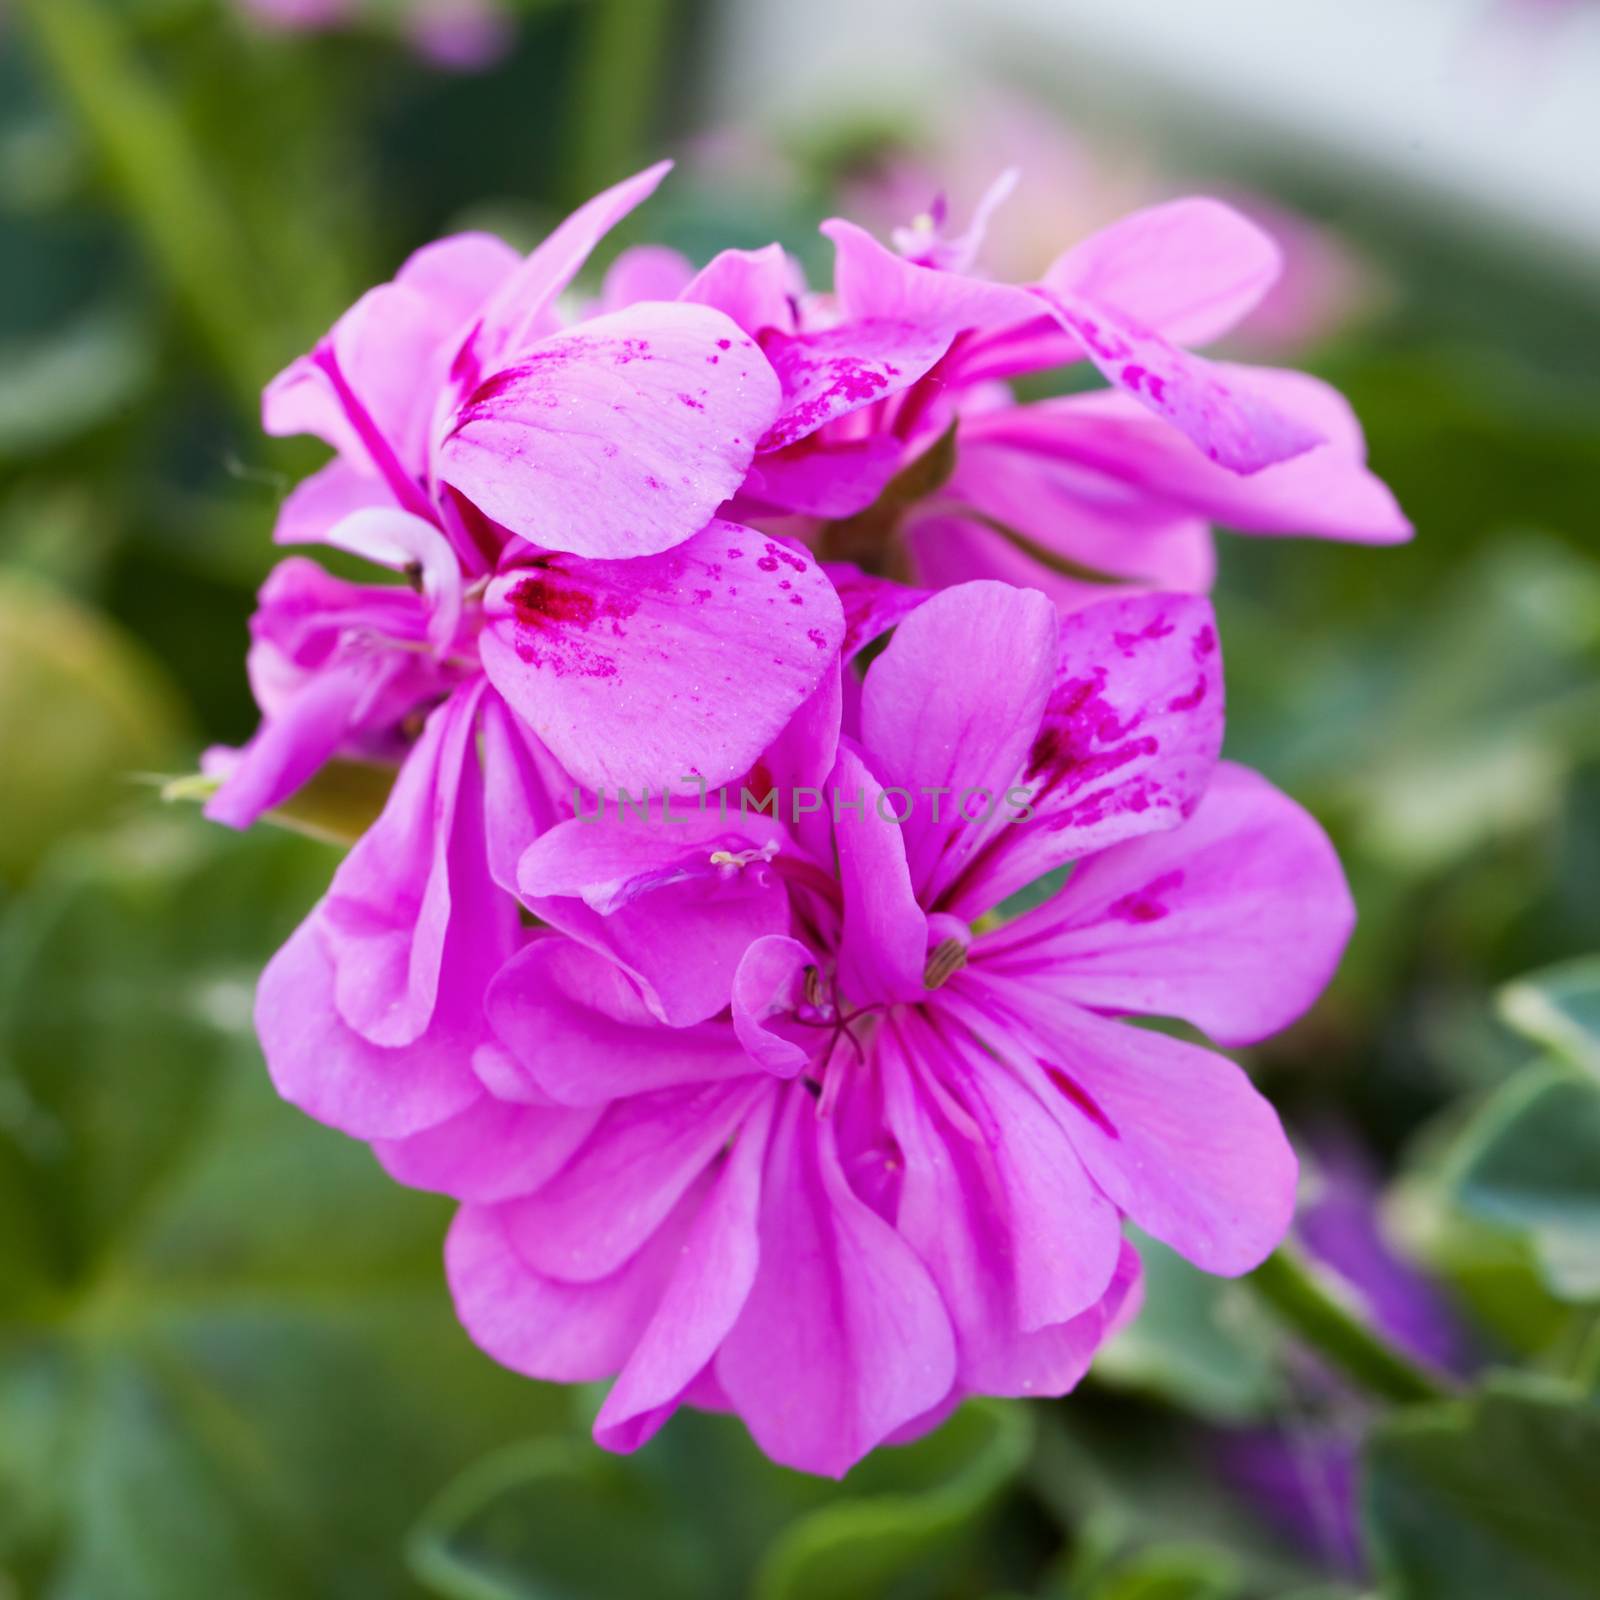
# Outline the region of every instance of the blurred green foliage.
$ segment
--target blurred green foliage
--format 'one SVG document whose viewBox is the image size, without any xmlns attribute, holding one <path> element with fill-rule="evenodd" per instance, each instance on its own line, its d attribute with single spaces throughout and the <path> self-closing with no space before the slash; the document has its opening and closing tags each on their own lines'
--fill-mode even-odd
<svg viewBox="0 0 1600 1600">
<path fill-rule="evenodd" d="M 1281 195 L 1337 220 L 1393 286 L 1387 311 L 1309 358 L 1349 394 L 1420 537 L 1400 551 L 1227 538 L 1218 597 L 1228 665 L 1231 755 L 1261 767 L 1327 822 L 1349 866 L 1363 922 L 1325 1003 L 1251 1063 L 1294 1129 L 1353 1128 L 1387 1179 L 1379 1210 L 1391 1239 L 1444 1287 L 1482 1367 L 1498 1370 L 1462 1398 L 1383 1415 L 1314 1368 L 1242 1285 L 1205 1280 L 1152 1244 L 1145 1311 L 1065 1405 L 971 1407 L 923 1444 L 881 1453 L 837 1486 L 771 1468 L 728 1420 L 685 1415 L 635 1458 L 616 1462 L 585 1443 L 580 1401 L 499 1373 L 455 1328 L 437 1261 L 444 1208 L 385 1181 L 365 1153 L 275 1102 L 250 1035 L 252 978 L 327 879 L 331 850 L 281 833 L 240 840 L 161 807 L 155 782 L 252 727 L 241 654 L 278 497 L 318 452 L 260 438 L 251 413 L 259 385 L 408 249 L 455 225 L 492 225 L 524 245 L 582 194 L 693 133 L 708 7 L 675 0 L 528 0 L 513 56 L 481 78 L 437 75 L 385 38 L 264 36 L 211 0 L 11 0 L 0 29 L 0 1596 L 47 1600 L 436 1594 L 454 1600 L 651 1595 L 881 1596 L 912 1600 L 1330 1600 L 1380 1590 L 1398 1600 L 1563 1600 L 1600 1594 L 1600 1076 L 1600 381 L 1576 331 L 1594 326 L 1595 304 L 1552 269 L 1405 214 L 1338 172 L 1279 173 Z M 824 271 L 813 228 L 837 179 L 885 136 L 811 127 L 787 149 L 786 181 L 689 168 L 640 225 L 694 255 L 777 237 Z M 1263 1430 L 1281 1442 L 1312 1533 L 1221 1469 L 1227 1443 Z M 1367 1439 L 1361 1496 L 1372 1579 L 1356 1574 L 1335 1530 L 1342 1508 L 1305 1462 Z M 302 826 L 335 838 L 372 798 L 358 771 L 303 799 Z M 1249 179 L 1188 152 L 1198 182 Z"/>
</svg>

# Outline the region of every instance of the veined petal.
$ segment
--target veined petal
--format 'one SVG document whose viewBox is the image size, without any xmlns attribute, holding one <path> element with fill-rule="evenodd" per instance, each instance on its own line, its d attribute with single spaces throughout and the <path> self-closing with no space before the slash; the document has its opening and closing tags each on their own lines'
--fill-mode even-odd
<svg viewBox="0 0 1600 1600">
<path fill-rule="evenodd" d="M 831 586 L 808 554 L 734 524 L 713 522 L 686 544 L 663 555 L 621 563 L 554 556 L 502 574 L 486 592 L 482 658 L 490 680 L 578 781 L 594 789 L 679 790 L 695 775 L 714 787 L 745 772 L 823 678 L 843 636 L 843 616 Z"/>
<path fill-rule="evenodd" d="M 1194 197 L 1150 207 L 1123 218 L 1067 250 L 1047 269 L 1042 282 L 1115 309 L 1139 324 L 1181 345 L 1205 344 L 1230 330 L 1253 310 L 1280 275 L 1283 260 L 1278 246 L 1264 230 L 1229 206 L 1212 198 Z"/>
<path fill-rule="evenodd" d="M 847 661 L 903 620 L 931 597 L 931 592 L 870 574 L 849 563 L 827 563 L 824 568 L 839 594 L 846 621 L 846 632 L 841 651 Z"/>
<path fill-rule="evenodd" d="M 725 250 L 716 255 L 678 294 L 683 301 L 708 305 L 728 315 L 744 332 L 757 337 L 770 328 L 786 334 L 794 330 L 793 298 L 804 291 L 804 283 L 797 267 L 778 243 L 755 250 Z"/>
<path fill-rule="evenodd" d="M 1057 613 L 1043 594 L 980 581 L 938 593 L 904 619 L 867 674 L 861 706 L 862 739 L 885 783 L 918 797 L 901 828 L 914 887 L 922 904 L 933 909 L 975 851 L 1007 818 L 1006 791 L 1018 783 L 1035 742 L 1055 676 L 1058 632 Z"/>
<path fill-rule="evenodd" d="M 340 455 L 296 484 L 283 499 L 274 527 L 274 543 L 295 544 L 321 542 L 326 532 L 357 510 L 375 507 L 393 507 L 396 502 L 384 479 L 371 470 L 359 470 Z"/>
<path fill-rule="evenodd" d="M 595 1420 L 594 1437 L 605 1448 L 622 1451 L 634 1450 L 656 1432 L 707 1366 L 743 1308 L 756 1273 L 759 1256 L 758 1225 L 761 1177 L 771 1120 L 772 1096 L 768 1096 L 747 1114 L 684 1243 L 680 1265 Z"/>
<path fill-rule="evenodd" d="M 533 1192 L 558 1172 L 589 1135 L 600 1116 L 600 1109 L 539 1106 L 501 1101 L 486 1093 L 447 1120 L 403 1138 L 374 1140 L 373 1152 L 390 1176 L 411 1187 L 441 1193 L 469 1203 L 491 1204 Z"/>
<path fill-rule="evenodd" d="M 904 391 L 924 375 L 949 346 L 950 332 L 912 320 L 869 317 L 821 331 L 790 336 L 773 331 L 763 337 L 761 347 L 782 384 L 782 405 L 777 417 L 758 442 L 761 453 L 780 451 L 834 420 Z"/>
<path fill-rule="evenodd" d="M 668 1027 L 653 1015 L 626 974 L 611 960 L 563 936 L 533 938 L 492 980 L 485 1003 L 490 1027 L 541 1093 L 562 1104 L 590 1105 L 670 1087 L 721 1081 L 753 1074 L 752 1064 L 726 1023 L 704 1023 L 690 1027 Z"/>
<path fill-rule="evenodd" d="M 1068 565 L 1151 588 L 1177 592 L 1207 593 L 1216 573 L 1212 542 L 1204 520 L 1186 505 L 1131 485 L 1051 449 L 1055 436 L 1070 433 L 1072 424 L 1061 413 L 1049 429 L 1049 402 L 964 420 L 959 464 L 946 490 L 949 498 L 1023 537 L 1045 560 L 1058 555 Z M 1183 440 L 1124 396 L 1114 398 L 1172 451 L 1193 459 L 1201 470 L 1236 483 L 1249 482 L 1201 460 Z"/>
<path fill-rule="evenodd" d="M 886 434 L 875 434 L 866 439 L 824 444 L 812 436 L 788 448 L 757 456 L 729 514 L 746 505 L 763 516 L 777 514 L 809 516 L 832 520 L 852 516 L 872 505 L 900 469 L 905 452 L 904 442 Z"/>
<path fill-rule="evenodd" d="M 510 952 L 516 929 L 515 906 L 495 889 L 488 871 L 482 777 L 473 741 L 480 690 L 468 688 L 434 711 L 402 768 L 382 814 L 341 863 L 327 897 L 325 915 L 339 1011 L 344 1020 L 374 1044 L 399 1047 L 422 1036 L 437 1005 L 447 962 L 480 974 L 479 985 Z"/>
<path fill-rule="evenodd" d="M 536 841 L 522 860 L 518 882 L 523 898 L 544 921 L 618 962 L 637 982 L 652 1013 L 675 1027 L 701 1022 L 727 1008 L 736 969 L 752 941 L 788 929 L 788 894 L 768 862 L 786 840 L 782 827 L 769 817 L 722 817 L 715 796 L 702 812 L 686 809 L 676 823 L 624 813 L 619 801 L 610 813 L 588 820 L 570 820 Z"/>
<path fill-rule="evenodd" d="M 1215 767 L 1223 732 L 1222 681 L 1213 613 L 1208 602 L 1189 596 L 1152 595 L 1102 603 L 1061 619 L 1057 675 L 1024 774 L 1031 815 L 1003 826 L 968 868 L 947 909 L 970 920 L 1053 869 L 1124 839 L 1175 826 L 1196 807 Z"/>
<path fill-rule="evenodd" d="M 835 246 L 834 289 L 846 317 L 902 320 L 941 334 L 947 341 L 967 329 L 1004 327 L 1037 319 L 1041 307 L 1027 290 L 914 264 L 883 246 L 864 230 L 842 219 L 829 219 L 819 229 Z"/>
<path fill-rule="evenodd" d="M 950 1004 L 958 1006 L 973 998 L 983 1015 L 1009 1017 L 1012 1024 L 994 1032 L 989 1043 L 1031 1078 L 1038 1100 L 1053 1112 L 1097 1186 L 1136 1224 L 1206 1271 L 1231 1276 L 1252 1270 L 1281 1241 L 1293 1214 L 1298 1165 L 1274 1111 L 1236 1064 L 1210 1051 L 1149 1030 L 1095 1016 L 1064 998 L 1049 983 L 1015 979 L 969 968 L 952 979 Z"/>
<path fill-rule="evenodd" d="M 518 868 L 522 857 L 537 838 L 572 815 L 571 784 L 552 756 L 491 687 L 482 695 L 480 723 L 481 758 L 483 770 L 486 846 L 491 876 L 498 887 L 512 896 L 518 892 Z"/>
<path fill-rule="evenodd" d="M 512 1248 L 500 1207 L 467 1205 L 458 1212 L 445 1242 L 445 1269 L 459 1319 L 473 1341 L 500 1364 L 528 1376 L 556 1382 L 587 1382 L 619 1372 L 642 1337 L 682 1259 L 682 1248 L 709 1187 L 709 1177 L 682 1198 L 670 1217 L 643 1248 L 610 1277 L 596 1282 L 565 1282 L 533 1273 Z"/>
<path fill-rule="evenodd" d="M 894 819 L 905 803 L 886 796 L 875 775 L 851 748 L 841 748 L 828 788 L 834 814 L 834 830 L 844 905 L 838 976 L 847 997 L 857 1004 L 914 999 L 921 997 L 928 946 L 928 920 L 916 897 L 906 857 L 906 835 Z"/>
<path fill-rule="evenodd" d="M 1335 852 L 1315 820 L 1250 770 L 1222 762 L 1193 817 L 1174 830 L 1128 841 L 1082 861 L 1065 888 L 1043 906 L 983 937 L 972 946 L 971 961 L 1015 979 L 1047 982 L 1054 991 L 1094 1011 L 1182 1017 L 1228 1047 L 1252 1043 L 1285 1027 L 1311 1005 L 1327 984 L 1353 927 L 1355 911 Z"/>
<path fill-rule="evenodd" d="M 1301 455 L 1324 441 L 1321 432 L 1278 406 L 1238 377 L 1236 369 L 1221 367 L 1181 349 L 1119 309 L 1066 289 L 1040 287 L 1034 291 L 1081 341 L 1091 359 L 1107 379 L 1193 442 L 1207 459 L 1238 474 L 1250 474 Z"/>
<path fill-rule="evenodd" d="M 491 371 L 463 400 L 437 452 L 437 474 L 504 527 L 542 547 L 598 559 L 657 554 L 689 539 L 738 488 L 760 438 L 779 410 L 779 383 L 755 343 L 720 312 L 689 304 L 648 302 L 587 321 L 538 341 L 511 365 Z"/>
<path fill-rule="evenodd" d="M 902 531 L 916 576 L 929 592 L 975 581 L 994 580 L 1045 594 L 1062 615 L 1151 590 L 1206 592 L 1214 572 L 1214 544 L 1209 528 L 1197 519 L 1184 519 L 1148 533 L 1137 527 L 1126 529 L 1118 564 L 1144 567 L 1152 576 L 1099 582 L 1063 573 L 1046 564 L 1047 552 L 1036 555 L 990 526 L 972 518 L 939 514 L 915 516 Z M 1051 524 L 1056 547 L 1097 541 L 1109 529 L 1095 521 L 1062 519 Z"/>
<path fill-rule="evenodd" d="M 343 1021 L 335 1004 L 334 977 L 318 907 L 269 962 L 258 985 L 255 1012 L 256 1029 L 274 1086 L 282 1097 L 316 1119 L 359 1138 L 402 1138 L 443 1123 L 473 1103 L 482 1092 L 471 1068 L 472 1051 L 486 1031 L 477 992 L 466 988 L 435 1012 L 424 1032 L 404 1048 L 386 1048 L 369 1042 Z"/>
<path fill-rule="evenodd" d="M 368 659 L 340 665 L 310 676 L 261 726 L 230 766 L 222 784 L 204 805 L 205 817 L 233 828 L 246 828 L 298 790 L 349 738 L 360 706 L 372 697 L 381 664 Z"/>
<path fill-rule="evenodd" d="M 901 1426 L 940 1403 L 954 1383 L 956 1362 L 951 1327 L 933 1280 L 904 1240 L 853 1194 L 840 1168 L 831 1120 L 818 1116 L 811 1096 L 796 1084 L 784 1090 L 763 1173 L 759 1233 L 760 1265 L 741 1312 L 715 1357 L 716 1376 L 763 1451 L 783 1465 L 837 1477 Z"/>
<path fill-rule="evenodd" d="M 707 1084 L 626 1098 L 610 1104 L 583 1146 L 538 1190 L 501 1207 L 500 1219 L 515 1252 L 537 1274 L 571 1282 L 590 1282 L 610 1276 L 641 1248 L 694 1183 L 708 1170 L 748 1113 L 770 1090 L 770 1085 L 752 1075 L 732 1083 Z"/>
<path fill-rule="evenodd" d="M 1127 1246 L 1111 1287 L 1095 1304 L 1069 1319 L 1028 1329 L 1022 1325 L 1013 1229 L 1051 1232 L 1068 1249 L 1089 1220 L 1080 1212 L 1034 1218 L 1015 1213 L 971 1124 L 946 1112 L 943 1093 L 916 1070 L 908 1053 L 892 1042 L 879 1046 L 885 1071 L 886 1119 L 900 1154 L 904 1177 L 894 1224 L 934 1276 L 957 1334 L 961 1386 L 971 1392 L 1017 1396 L 1052 1396 L 1067 1393 L 1083 1376 L 1125 1295 L 1118 1279 L 1128 1279 Z M 1111 1208 L 1088 1186 L 1074 1155 L 1067 1162 L 1098 1207 Z M 1109 1216 L 1110 1233 L 1116 1233 L 1116 1218 Z"/>
</svg>

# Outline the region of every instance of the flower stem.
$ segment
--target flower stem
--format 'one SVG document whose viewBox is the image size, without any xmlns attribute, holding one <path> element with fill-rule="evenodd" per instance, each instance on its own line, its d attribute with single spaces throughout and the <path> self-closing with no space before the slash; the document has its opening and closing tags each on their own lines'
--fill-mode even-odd
<svg viewBox="0 0 1600 1600">
<path fill-rule="evenodd" d="M 1403 1353 L 1362 1319 L 1349 1299 L 1292 1246 L 1285 1243 L 1245 1280 L 1280 1321 L 1333 1365 L 1373 1395 L 1402 1404 L 1446 1398 L 1450 1392 L 1446 1382 Z"/>
<path fill-rule="evenodd" d="M 253 411 L 260 385 L 276 364 L 267 340 L 271 319 L 261 314 L 261 298 L 254 292 L 255 260 L 204 170 L 191 138 L 151 74 L 137 58 L 125 24 L 95 0 L 18 0 L 39 53 L 90 140 L 130 219 L 235 393 Z"/>
<path fill-rule="evenodd" d="M 674 0 L 591 0 L 582 8 L 583 32 L 569 115 L 573 136 L 571 163 L 574 201 L 581 200 L 641 164 L 652 139 L 664 55 L 669 47 Z"/>
</svg>

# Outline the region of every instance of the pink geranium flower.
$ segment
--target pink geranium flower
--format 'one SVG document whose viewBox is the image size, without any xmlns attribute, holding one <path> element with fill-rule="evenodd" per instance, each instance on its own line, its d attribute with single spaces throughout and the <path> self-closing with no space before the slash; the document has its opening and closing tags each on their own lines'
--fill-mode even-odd
<svg viewBox="0 0 1600 1600">
<path fill-rule="evenodd" d="M 654 188 L 664 166 L 610 190 L 572 216 L 525 261 L 489 237 L 464 235 L 421 250 L 266 390 L 267 430 L 318 433 L 338 455 L 286 499 L 276 533 L 283 543 L 321 542 L 409 575 L 412 586 L 344 584 L 300 557 L 283 563 L 264 589 L 249 661 L 263 726 L 243 752 L 214 752 L 209 764 L 224 778 L 207 814 L 240 827 L 285 799 L 336 753 L 399 761 L 399 775 L 384 812 L 336 872 L 329 894 L 267 972 L 260 1018 L 269 1063 L 283 1092 L 368 1135 L 408 1131 L 396 1101 L 425 1083 L 431 1111 L 469 1097 L 484 982 L 516 946 L 515 860 L 538 831 L 571 812 L 570 788 L 628 782 L 653 792 L 695 776 L 717 785 L 744 770 L 830 670 L 844 627 L 838 598 L 809 555 L 712 515 L 738 484 L 778 404 L 778 383 L 763 356 L 726 316 L 702 305 L 639 305 L 566 324 L 554 304 L 604 230 Z M 361 1099 L 368 1067 L 388 1074 L 376 1097 Z"/>
<path fill-rule="evenodd" d="M 1181 1017 L 1226 1046 L 1263 1038 L 1304 1010 L 1327 980 L 1350 928 L 1351 905 L 1330 846 L 1312 821 L 1254 774 L 1216 763 L 1223 718 L 1215 632 L 1206 602 L 1167 595 L 1106 603 L 1061 620 L 1045 596 L 980 581 L 938 595 L 903 619 L 841 724 L 837 684 L 825 684 L 743 784 L 780 795 L 781 821 L 708 804 L 682 825 L 628 815 L 561 823 L 532 843 L 518 869 L 524 899 L 553 930 L 527 935 L 488 993 L 493 1035 L 474 1054 L 476 1093 L 449 1113 L 412 1103 L 413 1133 L 378 1145 L 394 1175 L 463 1200 L 446 1255 L 461 1318 L 483 1348 L 520 1372 L 566 1382 L 618 1375 L 595 1427 L 607 1447 L 635 1447 L 681 1403 L 735 1410 L 774 1459 L 836 1475 L 878 1443 L 927 1428 L 964 1395 L 1064 1393 L 1136 1300 L 1137 1262 L 1121 1237 L 1125 1215 L 1211 1272 L 1242 1273 L 1264 1257 L 1289 1223 L 1296 1164 L 1274 1114 L 1237 1067 L 1209 1049 L 1117 1020 L 1141 1014 Z M 1013 921 L 993 915 L 1018 890 L 1073 863 L 1065 888 Z M 820 787 L 825 809 L 791 816 L 794 786 Z"/>
<path fill-rule="evenodd" d="M 1294 533 L 1378 543 L 1406 539 L 1411 530 L 1385 486 L 1367 469 L 1360 427 L 1337 392 L 1305 374 L 1210 361 L 1190 351 L 1227 333 L 1261 301 L 1281 269 L 1278 248 L 1258 227 L 1221 202 L 1194 198 L 1152 208 L 1105 229 L 1059 256 L 1036 284 L 1014 287 L 973 276 L 987 218 L 1010 189 L 1006 174 L 959 237 L 944 237 L 941 217 L 896 233 L 898 255 L 842 219 L 823 224 L 837 251 L 832 294 L 798 294 L 794 265 L 777 250 L 724 253 L 681 292 L 721 306 L 760 342 L 784 385 L 781 414 L 762 439 L 735 508 L 747 520 L 800 518 L 822 550 L 937 586 L 984 575 L 1044 587 L 1068 607 L 1105 597 L 1105 576 L 1129 589 L 1208 590 L 1214 573 L 1210 523 L 1253 533 Z M 887 522 L 850 522 L 953 429 L 953 468 L 946 479 Z M 1088 361 L 1107 387 L 1043 403 L 1016 404 L 1007 383 L 1014 377 Z"/>
</svg>

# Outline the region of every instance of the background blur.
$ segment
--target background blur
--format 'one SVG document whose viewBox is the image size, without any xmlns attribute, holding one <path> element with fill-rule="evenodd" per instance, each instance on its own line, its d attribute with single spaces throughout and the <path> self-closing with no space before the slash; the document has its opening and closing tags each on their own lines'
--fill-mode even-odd
<svg viewBox="0 0 1600 1600">
<path fill-rule="evenodd" d="M 1600 7 L 1547 0 L 443 0 L 0 0 L 0 1600 L 336 1597 L 864 1596 L 1175 1600 L 1372 1594 L 1543 1600 L 1600 1594 L 1600 1427 L 1592 1404 L 1600 1346 Z M 765 1465 L 734 1425 L 685 1414 L 636 1459 L 612 1461 L 585 1442 L 592 1394 L 547 1390 L 498 1372 L 455 1328 L 437 1259 L 444 1207 L 385 1181 L 364 1151 L 274 1102 L 248 1027 L 253 976 L 327 880 L 328 848 L 267 830 L 239 839 L 159 802 L 155 782 L 253 727 L 242 656 L 276 501 L 321 451 L 259 435 L 260 385 L 414 246 L 460 226 L 491 226 L 526 248 L 572 203 L 664 152 L 680 170 L 600 255 L 644 235 L 705 256 L 778 237 L 827 282 L 816 222 L 838 208 L 885 232 L 947 188 L 958 218 L 1001 166 L 1020 165 L 1024 184 L 991 231 L 993 269 L 1019 278 L 1118 212 L 1190 190 L 1228 196 L 1285 242 L 1289 281 L 1233 347 L 1248 359 L 1311 367 L 1348 393 L 1419 537 L 1401 550 L 1227 538 L 1217 599 L 1228 656 L 1229 750 L 1298 796 L 1336 835 L 1363 915 L 1341 977 L 1316 1013 L 1251 1061 L 1309 1158 L 1302 1237 L 1400 1341 L 1463 1375 L 1515 1368 L 1446 1416 L 1387 1423 L 1271 1328 L 1245 1286 L 1212 1284 L 1151 1247 L 1149 1309 L 1067 1403 L 970 1408 L 934 1439 L 821 1485 Z"/>
</svg>

